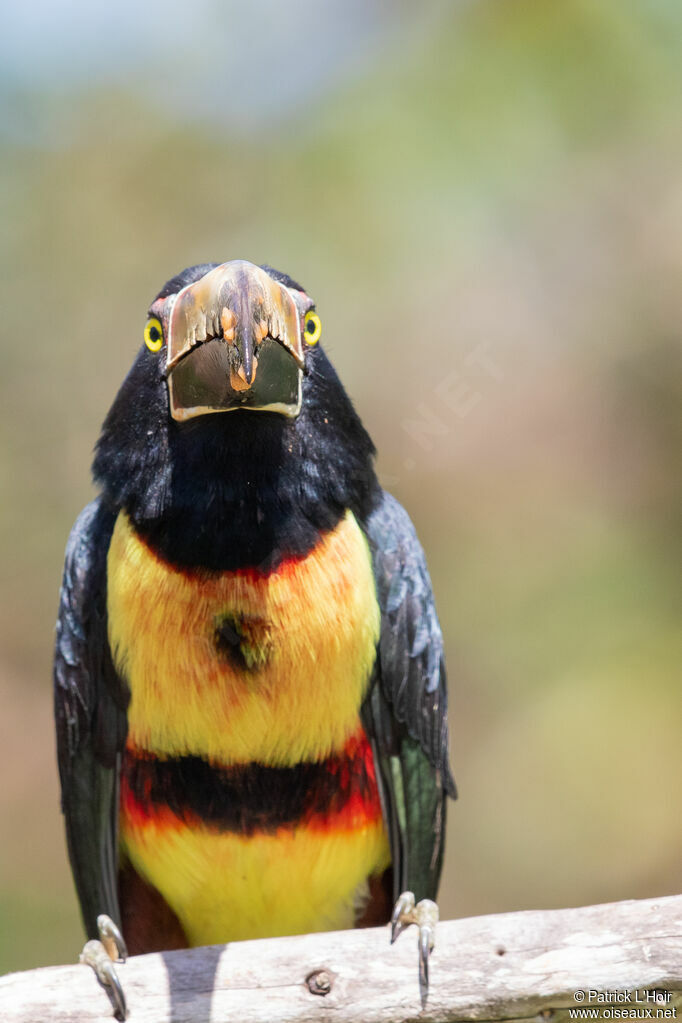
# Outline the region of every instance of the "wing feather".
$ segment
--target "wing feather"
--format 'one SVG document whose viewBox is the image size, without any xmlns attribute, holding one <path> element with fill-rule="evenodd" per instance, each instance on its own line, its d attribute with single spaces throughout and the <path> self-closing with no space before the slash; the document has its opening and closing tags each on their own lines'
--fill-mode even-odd
<svg viewBox="0 0 682 1023">
<path fill-rule="evenodd" d="M 127 690 L 118 677 L 111 660 L 107 636 L 106 596 L 106 557 L 116 514 L 97 499 L 85 508 L 74 525 L 67 546 L 57 625 L 54 667 L 54 694 L 58 760 L 69 855 L 88 937 L 97 936 L 96 917 L 106 912 L 120 925 L 117 891 L 117 843 L 119 761 L 126 737 Z"/>
<path fill-rule="evenodd" d="M 424 554 L 408 515 L 392 496 L 387 493 L 365 524 L 372 553 L 377 595 L 381 611 L 381 628 L 374 675 L 363 709 L 363 721 L 373 744 L 383 806 L 393 858 L 395 895 L 409 887 L 420 898 L 435 898 L 442 864 L 446 796 L 457 796 L 449 764 L 447 710 L 447 685 L 443 653 L 443 642 Z"/>
</svg>

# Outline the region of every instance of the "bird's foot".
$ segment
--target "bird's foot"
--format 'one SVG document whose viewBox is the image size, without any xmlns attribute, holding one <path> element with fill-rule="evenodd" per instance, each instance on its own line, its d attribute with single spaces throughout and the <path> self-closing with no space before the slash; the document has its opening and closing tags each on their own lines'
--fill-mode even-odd
<svg viewBox="0 0 682 1023">
<path fill-rule="evenodd" d="M 109 916 L 103 914 L 97 917 L 97 924 L 100 940 L 88 940 L 81 953 L 80 961 L 93 969 L 101 986 L 105 989 L 111 1003 L 115 1018 L 120 1021 L 124 1021 L 128 1014 L 124 993 L 112 962 L 126 963 L 127 949 L 121 933 Z"/>
<path fill-rule="evenodd" d="M 429 973 L 428 968 L 430 955 L 435 943 L 435 928 L 439 918 L 439 912 L 437 904 L 429 899 L 424 899 L 415 905 L 415 895 L 408 891 L 400 895 L 395 905 L 391 919 L 391 945 L 409 924 L 418 924 L 419 932 L 418 944 L 419 952 L 419 979 L 422 1008 L 426 1003 L 429 986 Z"/>
</svg>

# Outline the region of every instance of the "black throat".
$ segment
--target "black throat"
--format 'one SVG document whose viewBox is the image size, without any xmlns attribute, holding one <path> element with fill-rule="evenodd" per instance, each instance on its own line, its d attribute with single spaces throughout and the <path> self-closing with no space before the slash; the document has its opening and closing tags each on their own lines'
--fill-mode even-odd
<svg viewBox="0 0 682 1023">
<path fill-rule="evenodd" d="M 270 571 L 287 558 L 304 556 L 314 548 L 323 533 L 334 528 L 349 508 L 362 524 L 376 503 L 380 492 L 373 466 L 374 447 L 324 352 L 319 348 L 309 354 L 303 385 L 303 410 L 295 420 L 270 412 L 233 411 L 211 414 L 181 423 L 171 420 L 161 362 L 142 349 L 104 422 L 93 467 L 94 476 L 112 505 L 125 509 L 139 534 L 166 561 L 184 569 L 227 571 L 248 568 Z"/>
</svg>

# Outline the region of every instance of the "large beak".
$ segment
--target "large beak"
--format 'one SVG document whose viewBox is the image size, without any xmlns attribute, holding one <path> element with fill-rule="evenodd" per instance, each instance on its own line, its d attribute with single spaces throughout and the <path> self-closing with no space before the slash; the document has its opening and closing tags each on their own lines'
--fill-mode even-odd
<svg viewBox="0 0 682 1023">
<path fill-rule="evenodd" d="M 171 416 L 179 421 L 214 412 L 241 409 L 276 411 L 290 417 L 298 415 L 301 405 L 301 382 L 304 359 L 298 308 L 291 292 L 256 265 L 246 261 L 236 260 L 218 266 L 197 281 L 181 290 L 175 298 L 169 318 L 166 373 L 168 381 Z"/>
</svg>

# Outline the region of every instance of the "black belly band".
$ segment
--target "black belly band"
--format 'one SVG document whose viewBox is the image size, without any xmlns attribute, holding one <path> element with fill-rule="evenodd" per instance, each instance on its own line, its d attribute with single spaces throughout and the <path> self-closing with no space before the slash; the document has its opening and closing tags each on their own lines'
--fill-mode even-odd
<svg viewBox="0 0 682 1023">
<path fill-rule="evenodd" d="M 214 766 L 201 757 L 195 756 L 162 759 L 130 749 L 126 750 L 122 774 L 122 797 L 124 801 L 132 799 L 139 810 L 151 816 L 164 807 L 186 823 L 198 817 L 205 824 L 222 830 L 250 835 L 258 831 L 272 832 L 280 828 L 304 822 L 332 826 L 346 810 L 352 809 L 364 817 L 375 818 L 380 812 L 371 748 L 363 734 L 362 739 L 354 738 L 343 753 L 320 762 L 304 762 L 288 767 L 273 767 L 252 763 L 225 768 Z"/>
</svg>

